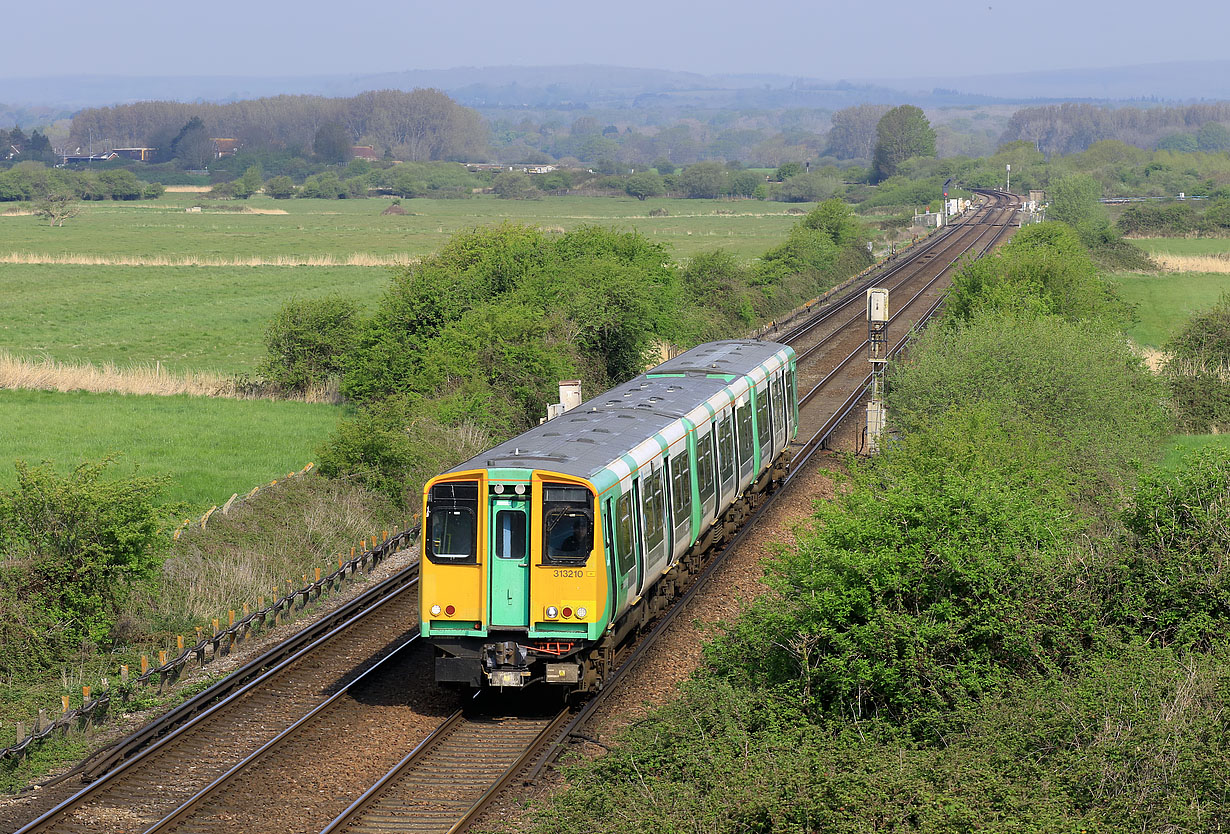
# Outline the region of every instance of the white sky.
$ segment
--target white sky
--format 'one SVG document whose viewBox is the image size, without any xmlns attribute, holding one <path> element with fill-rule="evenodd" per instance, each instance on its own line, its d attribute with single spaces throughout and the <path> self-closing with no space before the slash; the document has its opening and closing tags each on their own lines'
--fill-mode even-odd
<svg viewBox="0 0 1230 834">
<path fill-rule="evenodd" d="M 883 0 L 879 2 L 837 2 L 622 0 L 606 3 L 554 0 L 518 4 L 485 0 L 467 2 L 271 0 L 216 4 L 137 0 L 117 4 L 62 0 L 51 4 L 11 3 L 0 17 L 0 78 L 72 75 L 307 75 L 509 65 L 601 64 L 714 73 L 729 72 L 774 73 L 832 79 L 922 75 L 945 76 L 1226 58 L 1230 3 L 1207 0 L 1117 0 L 1113 4 L 1066 0 L 980 0 Z"/>
</svg>

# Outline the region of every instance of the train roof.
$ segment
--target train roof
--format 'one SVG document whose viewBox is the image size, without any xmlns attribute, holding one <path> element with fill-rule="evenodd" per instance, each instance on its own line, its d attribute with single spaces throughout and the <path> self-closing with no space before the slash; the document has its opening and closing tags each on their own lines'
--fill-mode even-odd
<svg viewBox="0 0 1230 834">
<path fill-rule="evenodd" d="M 786 348 L 782 344 L 759 341 L 725 341 L 702 344 L 584 403 L 449 470 L 455 472 L 477 469 L 543 469 L 583 478 L 592 477 L 638 444 L 667 428 L 730 384 L 733 379 L 747 375 Z"/>
</svg>

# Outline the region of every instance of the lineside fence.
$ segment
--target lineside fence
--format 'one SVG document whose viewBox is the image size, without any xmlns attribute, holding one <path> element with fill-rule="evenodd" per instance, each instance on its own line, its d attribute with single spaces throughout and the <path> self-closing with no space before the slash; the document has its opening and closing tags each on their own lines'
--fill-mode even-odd
<svg viewBox="0 0 1230 834">
<path fill-rule="evenodd" d="M 224 515 L 228 515 L 231 509 L 252 499 L 263 489 L 268 489 L 274 487 L 280 482 L 278 478 L 268 484 L 255 486 L 252 490 L 241 497 L 238 493 L 234 493 L 228 501 L 222 506 L 214 505 L 202 515 L 197 523 L 190 519 L 186 519 L 174 532 L 173 539 L 178 541 L 184 530 L 198 523 L 201 529 L 206 529 L 207 523 L 215 513 L 220 511 Z M 314 469 L 314 463 L 309 462 L 301 470 L 289 472 L 283 480 L 288 480 L 304 476 Z"/>
<path fill-rule="evenodd" d="M 28 731 L 25 722 L 17 722 L 17 743 L 0 750 L 0 760 L 22 757 L 37 743 L 58 732 L 65 733 L 85 729 L 102 721 L 113 704 L 129 702 L 140 690 L 156 685 L 159 693 L 176 682 L 190 664 L 202 667 L 230 653 L 235 644 L 263 630 L 291 621 L 296 610 L 302 611 L 310 602 L 339 589 L 362 573 L 369 573 L 389 555 L 410 545 L 418 536 L 420 525 L 416 523 L 391 537 L 387 530 L 351 549 L 350 558 L 338 556 L 338 568 L 323 577 L 321 568 L 316 568 L 314 580 L 303 577 L 304 585 L 279 596 L 279 588 L 275 586 L 273 601 L 267 607 L 263 596 L 258 598 L 256 611 L 244 603 L 241 612 L 229 611 L 226 625 L 213 618 L 209 633 L 198 626 L 195 645 L 187 645 L 183 635 L 177 636 L 177 655 L 170 657 L 165 649 L 157 653 L 157 665 L 152 665 L 148 655 L 140 655 L 140 674 L 132 675 L 127 664 L 119 667 L 119 684 L 113 686 L 104 677 L 98 694 L 89 686 L 82 686 L 82 703 L 70 709 L 70 695 L 62 695 L 62 713 L 53 719 L 42 709 Z M 200 522 L 204 527 L 215 506 Z"/>
</svg>

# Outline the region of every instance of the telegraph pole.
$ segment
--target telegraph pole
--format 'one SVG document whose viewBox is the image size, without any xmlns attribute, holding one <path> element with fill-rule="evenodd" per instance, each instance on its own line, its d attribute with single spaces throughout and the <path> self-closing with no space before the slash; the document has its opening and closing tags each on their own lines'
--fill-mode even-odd
<svg viewBox="0 0 1230 834">
<path fill-rule="evenodd" d="M 886 425 L 887 413 L 885 402 L 885 375 L 887 363 L 887 352 L 888 300 L 889 290 L 882 288 L 870 288 L 866 294 L 868 329 L 869 359 L 872 366 L 871 395 L 867 405 L 866 418 L 867 443 L 868 453 L 875 454 L 879 449 L 881 436 Z"/>
</svg>

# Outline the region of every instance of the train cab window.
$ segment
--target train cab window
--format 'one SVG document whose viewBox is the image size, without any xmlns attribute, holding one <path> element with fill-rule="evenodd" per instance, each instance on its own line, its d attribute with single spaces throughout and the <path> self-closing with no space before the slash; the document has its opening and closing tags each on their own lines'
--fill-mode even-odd
<svg viewBox="0 0 1230 834">
<path fill-rule="evenodd" d="M 714 495 L 715 475 L 714 447 L 715 431 L 711 430 L 702 435 L 698 435 L 697 444 L 697 475 L 698 489 L 702 503 L 707 506 L 711 504 Z"/>
<path fill-rule="evenodd" d="M 691 476 L 688 456 L 686 451 L 671 459 L 672 481 L 672 504 L 676 530 L 690 522 L 692 509 Z"/>
<path fill-rule="evenodd" d="M 427 556 L 431 562 L 443 564 L 475 564 L 477 560 L 477 537 L 478 485 L 473 482 L 437 484 L 430 490 L 427 511 Z"/>
<path fill-rule="evenodd" d="M 737 430 L 737 439 L 739 463 L 740 470 L 751 467 L 754 443 L 752 417 L 752 408 L 750 402 L 745 402 L 738 406 L 736 414 Z"/>
<path fill-rule="evenodd" d="M 761 450 L 762 464 L 766 461 L 771 443 L 770 417 L 771 411 L 771 406 L 769 394 L 769 387 L 767 384 L 756 390 L 756 412 L 757 440 Z"/>
<path fill-rule="evenodd" d="M 721 481 L 725 489 L 729 487 L 730 482 L 734 479 L 736 470 L 733 416 L 728 412 L 722 419 L 718 426 L 718 461 Z"/>
<path fill-rule="evenodd" d="M 580 565 L 586 562 L 593 548 L 593 518 L 592 497 L 589 491 L 582 487 L 546 484 L 543 493 L 543 546 L 544 564 L 557 565 Z"/>
<path fill-rule="evenodd" d="M 525 512 L 518 510 L 503 510 L 496 513 L 495 538 L 495 554 L 497 558 L 517 560 L 524 559 L 526 552 L 527 534 L 526 536 L 527 517 Z"/>
<path fill-rule="evenodd" d="M 616 507 L 617 519 L 617 552 L 620 576 L 625 575 L 634 568 L 635 560 L 633 551 L 634 545 L 634 536 L 631 495 L 627 491 L 618 498 Z"/>
</svg>

